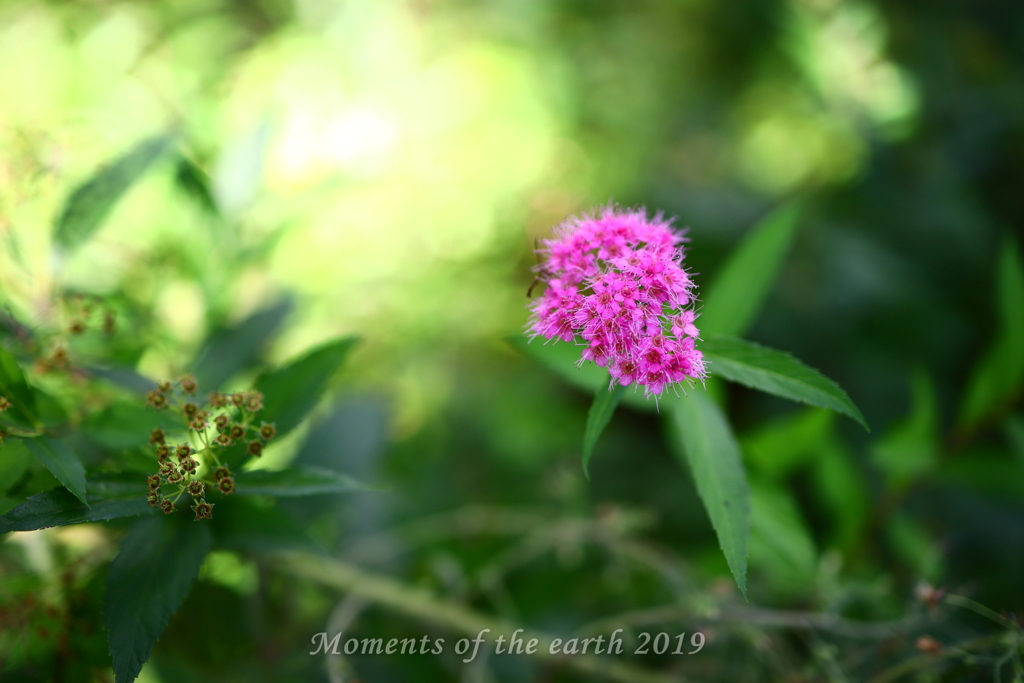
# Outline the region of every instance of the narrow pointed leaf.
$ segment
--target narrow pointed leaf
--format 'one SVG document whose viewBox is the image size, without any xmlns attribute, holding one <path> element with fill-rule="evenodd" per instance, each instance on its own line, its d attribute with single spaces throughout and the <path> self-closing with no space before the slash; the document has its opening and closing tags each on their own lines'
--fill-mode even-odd
<svg viewBox="0 0 1024 683">
<path fill-rule="evenodd" d="M 673 441 L 677 455 L 689 465 L 698 492 L 707 512 L 733 576 L 741 593 L 746 597 L 747 556 L 750 530 L 750 495 L 738 445 L 726 417 L 715 403 L 697 390 L 685 398 L 667 403 L 667 411 L 674 432 Z"/>
<path fill-rule="evenodd" d="M 170 619 L 185 599 L 212 544 L 210 524 L 193 522 L 189 514 L 175 514 L 140 520 L 129 529 L 109 570 L 104 598 L 104 624 L 106 628 L 116 683 L 130 683 L 135 680 Z"/>
<path fill-rule="evenodd" d="M 800 214 L 800 204 L 790 203 L 777 209 L 756 225 L 737 247 L 721 269 L 717 277 L 702 295 L 704 303 L 698 324 L 704 335 L 740 336 L 746 332 L 754 321 L 774 283 L 783 260 L 790 248 Z"/>
<path fill-rule="evenodd" d="M 993 345 L 982 358 L 972 375 L 961 411 L 960 422 L 966 425 L 973 425 L 981 420 L 991 411 L 1020 393 L 1024 379 L 1024 323 L 1024 265 L 1021 260 L 1019 249 L 1012 239 L 1006 237 L 1002 246 L 997 281 L 997 296 L 1000 330 Z"/>
<path fill-rule="evenodd" d="M 0 517 L 0 533 L 15 531 L 26 531 L 51 527 L 101 521 L 125 517 L 153 514 L 155 510 L 146 501 L 147 488 L 143 476 L 107 476 L 89 477 L 88 484 L 88 506 L 62 487 L 35 495 Z"/>
<path fill-rule="evenodd" d="M 87 506 L 89 505 L 86 495 L 86 483 L 85 470 L 77 455 L 62 442 L 48 437 L 38 437 L 31 439 L 26 439 L 25 444 L 41 463 L 77 498 Z"/>
<path fill-rule="evenodd" d="M 747 341 L 733 338 L 716 338 L 705 341 L 701 347 L 706 359 L 710 362 L 709 371 L 716 376 L 784 398 L 834 410 L 850 417 L 870 431 L 860 411 L 838 384 L 786 353 Z"/>
<path fill-rule="evenodd" d="M 210 335 L 197 355 L 194 373 L 203 391 L 219 389 L 223 383 L 240 371 L 253 365 L 260 358 L 260 353 L 271 341 L 293 307 L 290 301 L 286 299 L 268 308 L 258 311 L 235 326 L 222 328 Z"/>
<path fill-rule="evenodd" d="M 586 475 L 589 480 L 589 462 L 601 434 L 605 429 L 625 391 L 627 387 L 617 384 L 611 389 L 602 387 L 598 389 L 589 412 L 584 436 L 583 455 L 583 468 Z"/>
<path fill-rule="evenodd" d="M 101 224 L 118 200 L 129 188 L 171 145 L 173 138 L 164 134 L 143 141 L 126 154 L 100 170 L 97 174 L 76 189 L 69 197 L 57 222 L 55 232 L 55 242 L 66 249 L 73 249 L 88 239 Z"/>
<path fill-rule="evenodd" d="M 257 470 L 240 473 L 236 476 L 236 494 L 241 495 L 268 495 L 282 497 L 291 497 L 321 494 L 341 493 L 368 490 L 367 486 L 346 475 L 330 470 L 319 468 L 306 467 L 302 468 L 291 468 L 279 471 Z"/>
</svg>

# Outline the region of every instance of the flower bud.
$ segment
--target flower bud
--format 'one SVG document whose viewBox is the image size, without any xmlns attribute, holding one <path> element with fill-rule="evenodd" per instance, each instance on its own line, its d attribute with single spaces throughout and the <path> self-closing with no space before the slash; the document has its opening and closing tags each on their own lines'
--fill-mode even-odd
<svg viewBox="0 0 1024 683">
<path fill-rule="evenodd" d="M 219 434 L 215 439 L 215 443 L 218 445 L 226 448 L 232 445 L 233 441 L 229 435 L 225 434 Z"/>
<path fill-rule="evenodd" d="M 165 478 L 169 478 L 176 469 L 172 463 L 167 461 L 163 461 L 165 462 L 160 463 L 159 470 L 160 475 Z"/>
<path fill-rule="evenodd" d="M 246 402 L 246 406 L 250 411 L 255 412 L 260 411 L 262 408 L 263 395 L 259 391 L 251 390 L 247 395 Z"/>
<path fill-rule="evenodd" d="M 237 407 L 241 407 L 245 402 L 246 398 L 244 394 L 240 393 L 231 394 L 231 403 Z"/>
<path fill-rule="evenodd" d="M 149 488 L 151 492 L 155 491 L 159 488 L 161 484 L 161 480 L 159 475 L 154 474 L 147 477 L 147 483 Z"/>
<path fill-rule="evenodd" d="M 171 500 L 164 498 L 160 503 L 160 509 L 166 514 L 171 514 L 175 509 L 173 502 Z"/>
<path fill-rule="evenodd" d="M 169 457 L 170 453 L 170 447 L 165 444 L 162 444 L 157 447 L 156 452 L 159 461 L 164 461 Z"/>
<path fill-rule="evenodd" d="M 175 453 L 179 459 L 179 460 L 189 456 L 192 452 L 191 446 L 188 444 L 181 444 L 175 448 Z"/>
<path fill-rule="evenodd" d="M 202 481 L 194 480 L 187 485 L 187 491 L 192 497 L 198 499 L 203 497 L 205 489 L 205 485 Z"/>
<path fill-rule="evenodd" d="M 197 392 L 198 385 L 193 375 L 184 375 L 179 381 L 182 390 L 187 394 L 193 394 Z"/>
<path fill-rule="evenodd" d="M 80 320 L 75 320 L 70 323 L 68 328 L 68 332 L 73 335 L 79 335 L 85 332 L 86 327 L 84 323 Z"/>
<path fill-rule="evenodd" d="M 266 441 L 271 440 L 276 434 L 276 429 L 274 424 L 263 423 L 259 430 L 260 437 Z"/>
<path fill-rule="evenodd" d="M 247 449 L 249 454 L 257 457 L 261 456 L 263 449 L 263 444 L 258 441 L 251 441 L 248 445 Z"/>
<path fill-rule="evenodd" d="M 168 401 L 165 395 L 157 390 L 153 390 L 146 394 L 147 401 L 147 405 L 157 409 L 165 409 L 168 405 Z"/>
<path fill-rule="evenodd" d="M 162 499 L 159 493 L 155 491 L 150 491 L 147 495 L 147 502 L 150 506 L 154 507 L 158 507 Z"/>
<path fill-rule="evenodd" d="M 183 412 L 188 419 L 193 419 L 199 411 L 199 407 L 195 403 L 187 402 L 182 407 Z"/>
<path fill-rule="evenodd" d="M 220 431 L 224 431 L 228 426 L 230 422 L 229 416 L 225 414 L 221 414 L 216 417 L 214 422 L 219 432 Z"/>
<path fill-rule="evenodd" d="M 237 440 L 244 438 L 246 433 L 245 428 L 240 425 L 232 425 L 228 433 L 232 439 Z"/>
<path fill-rule="evenodd" d="M 167 380 L 158 382 L 157 389 L 160 393 L 167 394 L 171 392 L 173 387 L 171 382 Z"/>
<path fill-rule="evenodd" d="M 11 403 L 8 398 L 4 397 L 5 396 L 0 396 L 0 412 L 3 412 L 10 408 L 12 404 Z"/>
<path fill-rule="evenodd" d="M 209 404 L 214 408 L 219 409 L 225 407 L 228 403 L 228 398 L 223 394 L 217 391 L 212 391 L 209 397 Z"/>
<path fill-rule="evenodd" d="M 214 473 L 214 478 L 218 481 L 226 477 L 230 477 L 230 471 L 228 467 L 221 466 L 216 469 Z"/>
<path fill-rule="evenodd" d="M 198 468 L 199 462 L 190 456 L 181 461 L 180 464 L 182 471 L 187 472 L 190 474 L 194 474 Z"/>
<path fill-rule="evenodd" d="M 201 500 L 191 508 L 195 511 L 195 521 L 199 521 L 203 519 L 212 519 L 212 510 L 214 505 L 203 500 Z"/>
<path fill-rule="evenodd" d="M 233 477 L 225 476 L 218 481 L 218 490 L 225 495 L 229 495 L 235 492 L 235 483 Z"/>
<path fill-rule="evenodd" d="M 178 485 L 184 481 L 184 476 L 182 472 L 177 469 L 172 469 L 172 471 L 166 476 L 167 482 L 173 485 Z"/>
<path fill-rule="evenodd" d="M 165 444 L 166 435 L 164 431 L 160 428 L 156 428 L 151 431 L 150 440 L 150 445 Z"/>
<path fill-rule="evenodd" d="M 190 422 L 190 428 L 197 432 L 201 432 L 205 431 L 208 426 L 207 421 L 203 418 L 197 417 Z"/>
</svg>

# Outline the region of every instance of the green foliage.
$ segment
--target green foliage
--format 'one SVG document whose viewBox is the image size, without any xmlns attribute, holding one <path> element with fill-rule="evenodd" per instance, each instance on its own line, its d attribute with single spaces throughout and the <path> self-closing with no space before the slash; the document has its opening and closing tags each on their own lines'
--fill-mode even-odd
<svg viewBox="0 0 1024 683">
<path fill-rule="evenodd" d="M 11 402 L 11 406 L 5 411 L 0 414 L 0 420 L 10 420 L 20 426 L 33 426 L 36 420 L 35 415 L 35 395 L 28 385 L 23 372 L 14 356 L 0 345 L 0 395 L 6 398 Z"/>
<path fill-rule="evenodd" d="M 998 264 L 996 299 L 1000 329 L 995 341 L 979 362 L 973 373 L 961 410 L 960 418 L 961 424 L 971 427 L 983 419 L 992 411 L 1019 394 L 1024 377 L 1024 321 L 1024 269 L 1018 247 L 1012 239 L 1008 237 L 1003 241 Z"/>
<path fill-rule="evenodd" d="M 194 367 L 194 373 L 200 385 L 208 389 L 219 389 L 229 379 L 242 370 L 252 366 L 261 357 L 261 352 L 273 338 L 292 309 L 291 301 L 285 300 L 276 305 L 256 312 L 235 326 L 218 328 L 209 335 L 197 355 Z"/>
<path fill-rule="evenodd" d="M 600 436 L 610 420 L 627 387 L 617 384 L 612 389 L 598 389 L 593 403 L 589 411 L 583 445 L 583 469 L 589 480 L 589 462 Z"/>
<path fill-rule="evenodd" d="M 84 467 L 76 454 L 67 446 L 59 440 L 47 437 L 38 437 L 25 440 L 26 446 L 47 469 L 80 501 L 88 507 L 89 503 L 86 496 L 87 489 L 85 471 Z"/>
<path fill-rule="evenodd" d="M 0 533 L 15 531 L 26 531 L 51 527 L 101 521 L 155 513 L 154 509 L 147 504 L 144 477 L 135 474 L 115 475 L 94 475 L 88 478 L 88 493 L 85 504 L 63 487 L 37 494 L 0 517 Z"/>
<path fill-rule="evenodd" d="M 66 202 L 56 224 L 54 237 L 55 243 L 70 251 L 84 243 L 101 224 L 118 200 L 144 172 L 172 146 L 174 137 L 166 135 L 161 135 L 143 141 L 125 155 L 103 168 L 90 179 L 75 189 Z"/>
<path fill-rule="evenodd" d="M 750 520 L 750 496 L 741 459 L 740 450 L 727 418 L 715 404 L 697 391 L 683 400 L 670 402 L 668 412 L 677 455 L 688 464 L 699 494 L 717 535 L 724 554 L 741 593 L 746 596 L 747 551 Z"/>
<path fill-rule="evenodd" d="M 938 412 L 934 386 L 928 375 L 920 369 L 915 374 L 912 381 L 912 395 L 911 412 L 876 443 L 872 452 L 874 464 L 882 470 L 889 486 L 899 485 L 927 474 L 936 464 L 939 445 Z"/>
<path fill-rule="evenodd" d="M 754 321 L 775 281 L 783 260 L 788 252 L 797 226 L 801 210 L 800 205 L 795 202 L 781 206 L 755 226 L 730 256 L 716 278 L 702 296 L 704 304 L 698 325 L 706 337 L 743 335 Z"/>
<path fill-rule="evenodd" d="M 187 595 L 212 544 L 212 533 L 207 525 L 193 523 L 184 513 L 141 520 L 129 529 L 109 570 L 104 599 L 104 620 L 117 683 L 130 683 L 138 676 L 156 641 Z"/>
<path fill-rule="evenodd" d="M 737 383 L 788 399 L 830 409 L 850 416 L 866 429 L 867 425 L 860 411 L 836 383 L 786 353 L 738 339 L 714 338 L 703 343 L 702 349 L 711 365 L 711 372 Z"/>
<path fill-rule="evenodd" d="M 236 478 L 236 491 L 238 495 L 270 495 L 280 497 L 290 497 L 349 492 L 366 490 L 366 487 L 350 477 L 330 470 L 319 468 L 306 467 L 304 468 L 291 468 L 277 471 L 257 470 L 240 473 Z"/>
<path fill-rule="evenodd" d="M 817 571 L 817 552 L 813 539 L 791 494 L 783 488 L 751 480 L 750 485 L 750 569 L 764 571 L 775 590 L 791 595 L 804 593 L 813 582 Z"/>
</svg>

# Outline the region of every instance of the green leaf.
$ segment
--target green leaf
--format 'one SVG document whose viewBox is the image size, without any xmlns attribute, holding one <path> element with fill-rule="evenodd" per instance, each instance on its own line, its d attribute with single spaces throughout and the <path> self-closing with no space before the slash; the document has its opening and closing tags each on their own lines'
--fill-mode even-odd
<svg viewBox="0 0 1024 683">
<path fill-rule="evenodd" d="M 25 440 L 26 445 L 43 465 L 78 499 L 87 506 L 85 469 L 76 454 L 62 442 L 48 437 L 38 437 Z"/>
<path fill-rule="evenodd" d="M 838 384 L 786 353 L 743 340 L 732 338 L 717 338 L 705 341 L 701 347 L 706 360 L 710 362 L 710 372 L 728 380 L 781 397 L 833 410 L 849 416 L 870 431 L 861 413 Z"/>
<path fill-rule="evenodd" d="M 817 570 L 817 552 L 813 539 L 791 494 L 777 485 L 770 486 L 751 481 L 751 520 L 750 559 L 751 567 L 765 572 L 778 589 L 798 594 L 806 590 L 807 585 L 813 581 Z"/>
<path fill-rule="evenodd" d="M 0 446 L 0 497 L 12 489 L 22 478 L 34 459 L 21 439 L 16 440 L 12 439 Z"/>
<path fill-rule="evenodd" d="M 767 480 L 780 481 L 818 456 L 824 446 L 832 440 L 836 414 L 831 411 L 815 408 L 805 409 L 788 413 L 769 421 L 762 422 L 741 439 L 742 451 L 746 457 L 745 461 L 752 472 Z"/>
<path fill-rule="evenodd" d="M 793 202 L 781 206 L 756 225 L 733 252 L 703 296 L 704 304 L 698 325 L 705 336 L 740 336 L 746 332 L 754 321 L 774 283 L 781 265 L 790 247 L 800 215 L 800 205 Z"/>
<path fill-rule="evenodd" d="M 270 505 L 262 504 L 265 499 L 231 496 L 218 503 L 212 521 L 217 547 L 229 548 L 249 552 L 270 552 L 285 549 L 300 549 L 315 550 L 317 546 L 287 512 L 274 501 Z"/>
<path fill-rule="evenodd" d="M 721 547 L 741 593 L 746 597 L 746 577 L 750 516 L 750 496 L 738 444 L 726 417 L 717 405 L 699 392 L 695 391 L 685 398 L 667 404 L 670 423 L 674 430 L 673 443 L 679 446 L 676 453 L 688 463 L 698 492 L 718 537 Z"/>
<path fill-rule="evenodd" d="M 936 464 L 939 438 L 937 401 L 933 384 L 925 371 L 919 370 L 915 373 L 912 383 L 912 409 L 910 415 L 893 427 L 883 438 L 876 442 L 872 451 L 872 460 L 885 474 L 887 483 L 891 487 L 920 476 L 933 468 Z"/>
<path fill-rule="evenodd" d="M 627 387 L 617 384 L 611 389 L 604 387 L 598 389 L 590 409 L 584 436 L 583 453 L 583 469 L 588 479 L 590 478 L 589 471 L 589 463 L 599 438 L 609 422 L 620 400 L 625 392 Z"/>
<path fill-rule="evenodd" d="M 0 415 L 13 421 L 23 426 L 34 426 L 36 410 L 34 393 L 28 385 L 23 372 L 13 355 L 0 345 L 0 396 L 6 397 L 11 403 L 10 407 Z"/>
<path fill-rule="evenodd" d="M 263 348 L 273 339 L 274 335 L 293 308 L 289 300 L 285 300 L 269 308 L 257 312 L 235 326 L 222 328 L 212 333 L 206 341 L 197 356 L 194 373 L 203 391 L 219 389 L 223 383 L 240 371 L 254 364 L 258 359 Z"/>
<path fill-rule="evenodd" d="M 848 549 L 858 542 L 863 527 L 867 522 L 872 498 L 862 473 L 852 457 L 837 440 L 820 447 L 813 462 L 812 477 L 813 484 L 812 489 L 821 506 L 828 511 L 830 519 L 829 544 Z"/>
<path fill-rule="evenodd" d="M 985 418 L 988 413 L 1019 393 L 1024 382 L 1024 326 L 1024 265 L 1021 261 L 1019 249 L 1012 239 L 1007 236 L 1002 246 L 998 274 L 997 299 L 1001 330 L 992 346 L 982 358 L 972 375 L 961 411 L 960 419 L 961 425 L 972 426 Z"/>
<path fill-rule="evenodd" d="M 101 224 L 117 201 L 128 189 L 172 144 L 173 137 L 165 135 L 160 135 L 141 142 L 129 152 L 104 168 L 74 191 L 68 199 L 57 222 L 55 232 L 55 242 L 66 249 L 74 249 L 88 239 Z"/>
<path fill-rule="evenodd" d="M 62 487 L 32 496 L 25 502 L 0 517 L 0 533 L 15 531 L 26 531 L 51 527 L 109 520 L 124 517 L 152 514 L 156 511 L 146 501 L 147 489 L 144 476 L 136 475 L 103 475 L 88 478 L 88 506 Z"/>
<path fill-rule="evenodd" d="M 331 378 L 341 366 L 358 340 L 353 336 L 328 342 L 312 350 L 286 366 L 261 375 L 256 381 L 255 388 L 264 394 L 262 420 L 275 423 L 279 438 L 295 428 L 318 403 Z"/>
<path fill-rule="evenodd" d="M 151 431 L 157 427 L 172 428 L 180 428 L 180 418 L 167 411 L 158 411 L 143 405 L 141 400 L 136 403 L 117 403 L 108 407 L 101 412 L 89 416 L 81 425 L 82 431 L 92 440 L 101 445 L 113 450 L 148 447 Z"/>
<path fill-rule="evenodd" d="M 131 683 L 137 676 L 170 619 L 185 599 L 212 544 L 212 533 L 208 523 L 194 523 L 185 513 L 140 520 L 129 529 L 109 570 L 104 598 L 104 620 L 117 683 Z"/>
<path fill-rule="evenodd" d="M 209 176 L 196 164 L 190 159 L 183 155 L 178 155 L 175 166 L 175 181 L 177 185 L 184 193 L 190 197 L 203 209 L 209 213 L 215 215 L 219 214 L 219 210 L 214 199 L 211 189 Z"/>
<path fill-rule="evenodd" d="M 367 490 L 366 486 L 348 476 L 331 470 L 307 467 L 305 468 L 291 468 L 277 471 L 257 470 L 239 473 L 236 477 L 236 494 L 241 495 L 268 495 L 280 497 L 294 497 L 318 494 L 339 493 Z"/>
</svg>

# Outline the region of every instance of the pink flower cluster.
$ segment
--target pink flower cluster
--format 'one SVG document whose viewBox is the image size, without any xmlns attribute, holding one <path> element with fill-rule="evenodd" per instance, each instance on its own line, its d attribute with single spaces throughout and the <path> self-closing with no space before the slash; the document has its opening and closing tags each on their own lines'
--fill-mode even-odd
<svg viewBox="0 0 1024 683">
<path fill-rule="evenodd" d="M 694 323 L 694 285 L 681 265 L 683 239 L 660 214 L 649 220 L 644 209 L 632 211 L 607 207 L 596 217 L 570 218 L 556 229 L 556 238 L 543 241 L 541 252 L 547 259 L 538 269 L 548 285 L 543 295 L 531 303 L 532 316 L 528 327 L 534 335 L 571 342 L 581 338 L 585 346 L 580 363 L 590 360 L 607 369 L 622 386 L 636 383 L 645 387 L 646 394 L 661 394 L 666 385 L 706 376 L 702 353 L 694 347 L 699 332 Z"/>
</svg>

